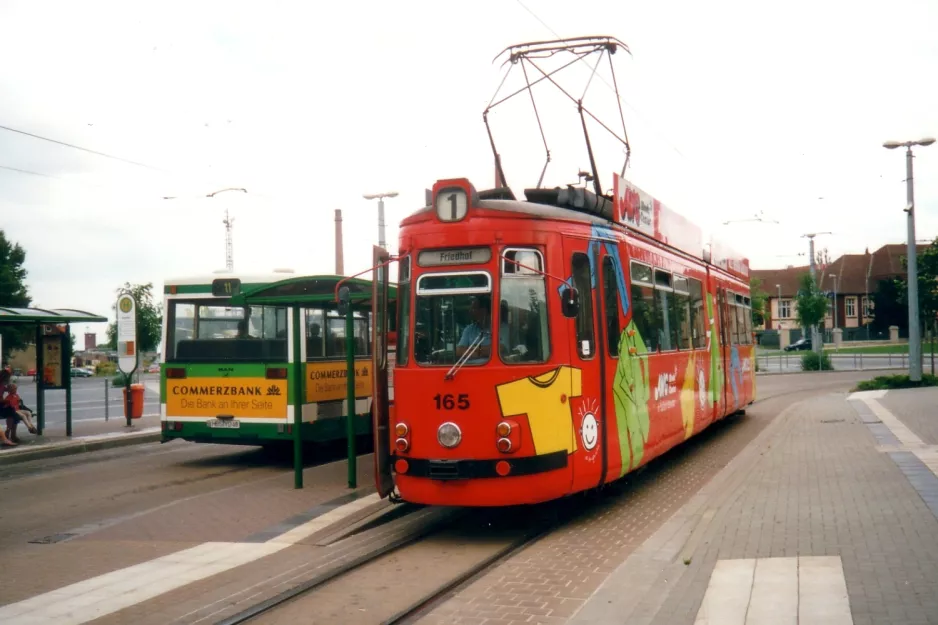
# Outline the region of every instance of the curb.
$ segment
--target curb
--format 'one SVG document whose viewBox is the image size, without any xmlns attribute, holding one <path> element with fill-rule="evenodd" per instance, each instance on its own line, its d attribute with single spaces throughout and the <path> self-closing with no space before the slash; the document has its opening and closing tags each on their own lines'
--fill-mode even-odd
<svg viewBox="0 0 938 625">
<path fill-rule="evenodd" d="M 74 440 L 59 444 L 49 444 L 39 446 L 35 449 L 20 451 L 0 452 L 0 466 L 15 464 L 34 460 L 66 456 L 112 448 L 157 442 L 161 440 L 161 432 L 157 431 L 116 435 L 112 437 L 93 440 Z"/>
</svg>

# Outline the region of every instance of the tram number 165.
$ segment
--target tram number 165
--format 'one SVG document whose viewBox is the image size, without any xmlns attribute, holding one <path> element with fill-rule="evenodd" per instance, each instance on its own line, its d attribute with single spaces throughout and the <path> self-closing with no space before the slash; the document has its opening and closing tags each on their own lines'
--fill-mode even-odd
<svg viewBox="0 0 938 625">
<path fill-rule="evenodd" d="M 460 394 L 457 396 L 450 394 L 438 394 L 433 397 L 437 409 L 452 410 L 456 408 L 460 410 L 465 410 L 470 407 L 470 403 L 468 394 Z"/>
</svg>

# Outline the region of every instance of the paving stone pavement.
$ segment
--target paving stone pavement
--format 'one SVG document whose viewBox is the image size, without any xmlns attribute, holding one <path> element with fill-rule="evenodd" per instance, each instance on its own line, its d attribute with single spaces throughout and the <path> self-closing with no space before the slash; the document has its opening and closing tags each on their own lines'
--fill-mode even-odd
<svg viewBox="0 0 938 625">
<path fill-rule="evenodd" d="M 910 389 L 899 392 L 890 392 L 884 397 L 878 401 L 885 407 L 897 415 L 901 415 L 902 421 L 925 443 L 931 445 L 938 445 L 938 388 L 933 388 Z"/>
<path fill-rule="evenodd" d="M 762 444 L 754 444 L 708 486 L 709 502 L 690 502 L 696 509 L 680 511 L 606 580 L 571 623 L 612 623 L 693 624 L 717 560 L 804 556 L 840 556 L 854 625 L 938 623 L 938 519 L 888 452 L 877 448 L 878 441 L 858 411 L 839 393 L 803 402 L 776 421 Z M 894 397 L 887 403 L 894 406 L 906 400 Z M 934 407 L 929 397 L 920 399 Z"/>
<path fill-rule="evenodd" d="M 573 615 L 626 557 L 765 428 L 778 411 L 769 405 L 751 407 L 748 417 L 727 419 L 654 461 L 645 471 L 612 485 L 604 495 L 597 498 L 570 497 L 569 506 L 583 506 L 582 515 L 506 561 L 434 609 L 419 621 L 420 625 L 456 624 L 463 625 L 504 625 L 511 623 L 562 624 Z"/>
</svg>

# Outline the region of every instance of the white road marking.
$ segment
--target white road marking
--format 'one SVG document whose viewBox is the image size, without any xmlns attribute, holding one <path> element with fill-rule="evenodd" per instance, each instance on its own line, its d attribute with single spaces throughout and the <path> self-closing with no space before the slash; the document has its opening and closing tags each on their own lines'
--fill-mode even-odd
<svg viewBox="0 0 938 625">
<path fill-rule="evenodd" d="M 817 557 L 802 557 L 719 560 L 715 566 L 695 621 L 695 625 L 811 625 L 823 623 L 827 625 L 853 625 L 841 561 L 838 556 Z"/>
<path fill-rule="evenodd" d="M 280 535 L 271 539 L 269 543 L 277 543 L 294 544 L 356 512 L 380 501 L 381 497 L 377 493 L 373 494 L 351 502 L 319 516 Z"/>
<path fill-rule="evenodd" d="M 0 623 L 15 625 L 49 624 L 62 625 L 74 625 L 85 623 L 140 603 L 192 583 L 274 554 L 380 500 L 376 492 L 339 507 L 264 543 L 230 543 L 210 542 L 86 580 L 15 603 L 0 607 Z"/>
<path fill-rule="evenodd" d="M 905 451 L 913 454 L 938 477 L 938 446 L 927 444 L 923 441 L 895 415 L 878 401 L 885 395 L 886 391 L 870 391 L 851 394 L 847 399 L 863 401 L 870 409 L 892 433 L 902 446 L 898 449 L 892 448 L 883 449 L 883 451 Z M 880 393 L 878 396 L 873 393 Z"/>
</svg>

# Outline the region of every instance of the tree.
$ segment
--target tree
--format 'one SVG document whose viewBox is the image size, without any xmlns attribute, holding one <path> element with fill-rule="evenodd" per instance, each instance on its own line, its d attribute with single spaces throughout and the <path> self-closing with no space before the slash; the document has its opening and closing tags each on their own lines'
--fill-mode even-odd
<svg viewBox="0 0 938 625">
<path fill-rule="evenodd" d="M 938 236 L 922 253 L 917 254 L 917 273 L 920 327 L 925 328 L 932 328 L 935 319 L 938 314 Z M 898 280 L 899 297 L 905 308 L 906 318 L 908 314 L 908 283 L 907 276 Z M 902 262 L 904 268 L 907 268 L 907 259 L 903 257 Z"/>
<path fill-rule="evenodd" d="M 31 301 L 26 284 L 26 277 L 27 273 L 24 267 L 26 255 L 25 250 L 17 243 L 13 243 L 8 240 L 3 230 L 0 230 L 0 306 L 19 308 L 26 308 L 31 305 Z M 11 351 L 22 348 L 35 340 L 35 327 L 29 326 L 20 328 L 7 326 L 2 329 L 4 362 L 6 362 Z"/>
<path fill-rule="evenodd" d="M 116 295 L 126 292 L 130 293 L 134 298 L 136 303 L 136 318 L 138 347 L 140 352 L 154 351 L 161 340 L 162 305 L 154 303 L 152 291 L 153 287 L 152 283 L 132 285 L 128 282 L 121 288 L 117 289 Z M 108 347 L 113 350 L 117 350 L 117 330 L 116 323 L 110 323 L 107 329 Z M 112 307 L 116 314 L 116 301 Z"/>
<path fill-rule="evenodd" d="M 751 278 L 750 284 L 752 319 L 752 323 L 753 327 L 763 326 L 765 324 L 766 310 L 766 304 L 768 295 L 762 288 L 762 280 L 755 278 Z"/>
<path fill-rule="evenodd" d="M 828 308 L 828 300 L 809 273 L 804 273 L 799 280 L 799 289 L 795 299 L 796 305 L 796 317 L 801 327 L 807 330 L 816 326 L 823 320 Z"/>
<path fill-rule="evenodd" d="M 894 325 L 902 329 L 907 328 L 908 320 L 908 311 L 905 298 L 902 294 L 903 283 L 896 279 L 885 279 L 879 281 L 876 290 L 872 295 L 873 311 L 873 318 L 871 325 L 874 332 L 888 334 L 889 327 Z"/>
</svg>

